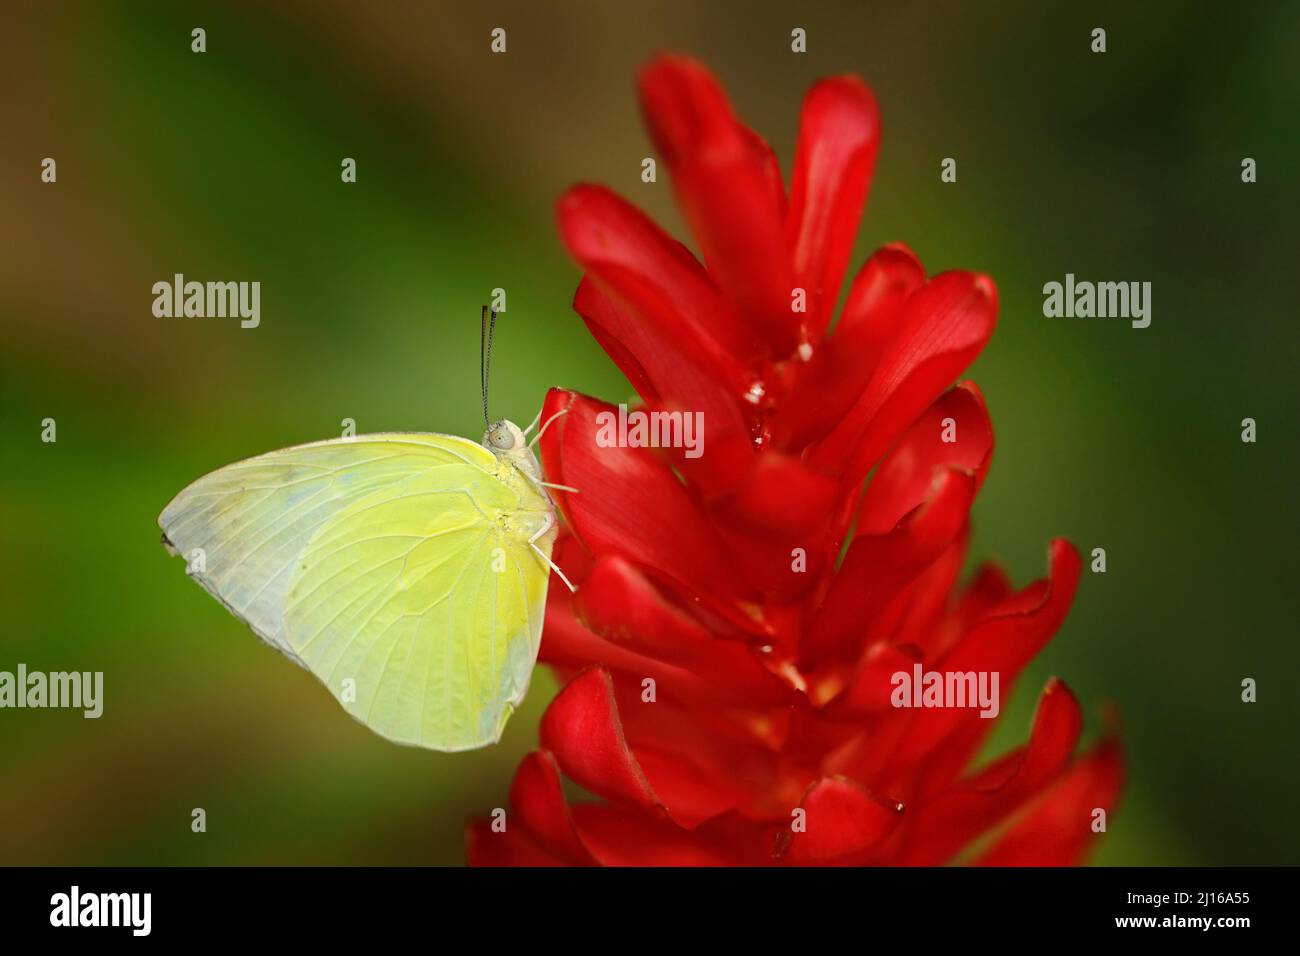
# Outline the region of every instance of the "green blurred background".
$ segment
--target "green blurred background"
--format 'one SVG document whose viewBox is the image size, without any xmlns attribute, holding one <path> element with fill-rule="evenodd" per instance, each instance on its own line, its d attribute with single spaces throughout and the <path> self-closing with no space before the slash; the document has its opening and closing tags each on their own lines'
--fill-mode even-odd
<svg viewBox="0 0 1300 956">
<path fill-rule="evenodd" d="M 1300 6 L 1156 4 L 1075 10 L 1063 4 L 639 3 L 8 4 L 0 37 L 4 131 L 0 152 L 0 400 L 0 581 L 5 603 L 0 669 L 105 670 L 105 716 L 93 722 L 71 711 L 0 711 L 0 863 L 460 863 L 463 819 L 501 804 L 555 683 L 543 674 L 498 748 L 451 757 L 392 746 L 348 718 L 310 676 L 264 646 L 190 581 L 158 544 L 157 511 L 194 476 L 256 452 L 338 434 L 345 417 L 364 431 L 426 429 L 477 436 L 478 309 L 495 286 L 508 290 L 494 370 L 494 412 L 527 422 L 552 384 L 621 400 L 631 391 L 568 308 L 578 275 L 554 235 L 552 201 L 573 180 L 605 181 L 682 235 L 667 181 L 640 183 L 640 158 L 652 154 L 637 117 L 633 73 L 655 50 L 689 51 L 717 71 L 743 117 L 773 143 L 788 174 L 801 95 L 816 77 L 853 70 L 871 82 L 883 107 L 884 137 L 856 261 L 887 240 L 907 241 L 931 270 L 986 270 L 1001 289 L 1000 329 L 972 373 L 987 395 L 999 444 L 976 514 L 974 554 L 998 557 L 1021 584 L 1045 572 L 1045 542 L 1057 533 L 1108 552 L 1108 573 L 1086 575 L 1069 621 L 1020 686 L 996 745 L 1022 740 L 1042 681 L 1059 673 L 1087 706 L 1092 729 L 1106 700 L 1121 712 L 1131 781 L 1098 863 L 1300 863 L 1297 742 L 1296 253 Z M 154 319 L 150 286 L 175 274 L 262 282 L 262 327 L 245 331 L 232 319 Z M 1064 277 L 1152 281 L 1153 324 L 1043 318 L 1041 286 Z M 489 54 L 489 30 L 507 28 L 508 53 Z M 940 159 L 958 159 L 958 183 L 940 184 Z M 1259 703 L 1239 702 L 1244 676 L 1259 680 Z M 808 30 L 808 54 L 789 52 L 792 27 Z M 1092 27 L 1108 29 L 1108 53 L 1089 52 Z M 1239 441 L 1244 416 L 1258 419 L 1258 444 Z M 58 160 L 58 184 L 38 181 L 45 156 Z M 341 158 L 357 159 L 358 183 L 340 183 Z M 191 808 L 206 808 L 208 833 L 190 833 Z M 1258 160 L 1258 184 L 1240 182 L 1244 156 Z M 190 30 L 207 29 L 207 53 L 190 52 Z M 57 419 L 58 443 L 40 443 L 44 417 Z"/>
</svg>

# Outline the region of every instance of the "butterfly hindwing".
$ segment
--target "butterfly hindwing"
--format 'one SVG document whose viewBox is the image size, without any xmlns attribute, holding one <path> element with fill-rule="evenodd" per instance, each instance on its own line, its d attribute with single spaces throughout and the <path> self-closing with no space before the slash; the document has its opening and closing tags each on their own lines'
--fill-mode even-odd
<svg viewBox="0 0 1300 956">
<path fill-rule="evenodd" d="M 295 447 L 233 464 L 196 481 L 170 503 L 158 519 L 169 545 L 188 560 L 190 574 L 265 640 L 316 674 L 352 715 L 391 740 L 445 750 L 464 750 L 494 742 L 526 689 L 539 644 L 548 568 L 527 545 L 527 537 L 547 521 L 548 502 L 510 467 L 480 445 L 452 436 L 411 433 L 362 436 Z M 536 542 L 548 555 L 554 531 Z"/>
</svg>

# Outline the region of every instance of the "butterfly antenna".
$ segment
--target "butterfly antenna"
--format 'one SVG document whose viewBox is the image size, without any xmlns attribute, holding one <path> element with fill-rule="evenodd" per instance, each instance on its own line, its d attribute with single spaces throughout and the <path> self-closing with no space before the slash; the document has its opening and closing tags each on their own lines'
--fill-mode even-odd
<svg viewBox="0 0 1300 956">
<path fill-rule="evenodd" d="M 484 305 L 481 312 L 481 335 L 480 352 L 481 392 L 482 408 L 485 426 L 490 428 L 491 424 L 488 409 L 489 374 L 491 351 L 491 341 L 496 319 L 496 313 L 494 309 L 491 314 L 491 324 L 489 328 L 488 307 Z"/>
</svg>

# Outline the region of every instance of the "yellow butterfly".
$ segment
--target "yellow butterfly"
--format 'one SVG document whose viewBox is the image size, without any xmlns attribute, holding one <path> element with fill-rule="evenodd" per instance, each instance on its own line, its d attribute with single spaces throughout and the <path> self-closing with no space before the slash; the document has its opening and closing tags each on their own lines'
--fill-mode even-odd
<svg viewBox="0 0 1300 956">
<path fill-rule="evenodd" d="M 317 676 L 351 715 L 389 740 L 445 751 L 462 751 L 495 743 L 526 692 L 539 649 L 550 570 L 574 587 L 550 558 L 558 527 L 548 488 L 572 489 L 546 483 L 526 437 L 541 418 L 522 431 L 509 420 L 490 421 L 487 412 L 492 333 L 484 307 L 481 382 L 486 433 L 481 445 L 457 436 L 429 433 L 382 433 L 322 441 L 283 449 L 228 465 L 189 484 L 158 516 L 165 547 L 187 559 L 187 573 L 269 644 Z"/>
</svg>

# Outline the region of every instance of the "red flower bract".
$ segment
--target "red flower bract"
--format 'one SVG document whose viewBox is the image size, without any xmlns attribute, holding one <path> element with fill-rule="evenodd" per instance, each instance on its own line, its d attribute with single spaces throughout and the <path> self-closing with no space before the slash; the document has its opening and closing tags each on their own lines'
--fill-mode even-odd
<svg viewBox="0 0 1300 956">
<path fill-rule="evenodd" d="M 788 200 L 772 149 L 736 119 L 723 92 L 703 67 L 682 57 L 652 61 L 638 83 L 647 123 L 703 257 L 703 264 L 635 207 L 601 186 L 575 186 L 558 203 L 560 233 L 585 272 L 573 303 L 594 336 L 636 388 L 648 412 L 702 413 L 703 454 L 598 443 L 603 402 L 556 388 L 546 397 L 542 454 L 548 480 L 580 490 L 555 494 L 566 525 L 555 556 L 579 587 L 574 596 L 552 579 L 541 658 L 567 681 L 541 720 L 540 745 L 517 769 L 505 829 L 483 819 L 469 824 L 468 859 L 477 864 L 936 864 L 966 857 L 994 864 L 1067 864 L 1080 860 L 1094 842 L 1095 809 L 1112 810 L 1120 788 L 1121 760 L 1113 738 L 1073 757 L 1082 722 L 1079 705 L 1063 682 L 1047 684 L 1025 746 L 973 772 L 970 766 L 993 724 L 972 707 L 893 707 L 894 676 L 900 672 L 997 673 L 999 710 L 1018 674 L 1054 634 L 1070 606 L 1080 575 L 1080 557 L 1064 540 L 1050 544 L 1048 577 L 1018 592 L 990 565 L 959 588 L 971 506 L 992 456 L 992 429 L 980 391 L 970 382 L 951 384 L 986 343 L 994 328 L 998 297 L 989 277 L 962 271 L 927 277 L 915 256 L 901 244 L 881 248 L 857 272 L 832 335 L 828 334 L 875 160 L 880 126 L 874 96 L 856 77 L 831 78 L 814 85 L 804 103 Z M 570 804 L 562 792 L 562 774 L 599 799 Z"/>
</svg>

